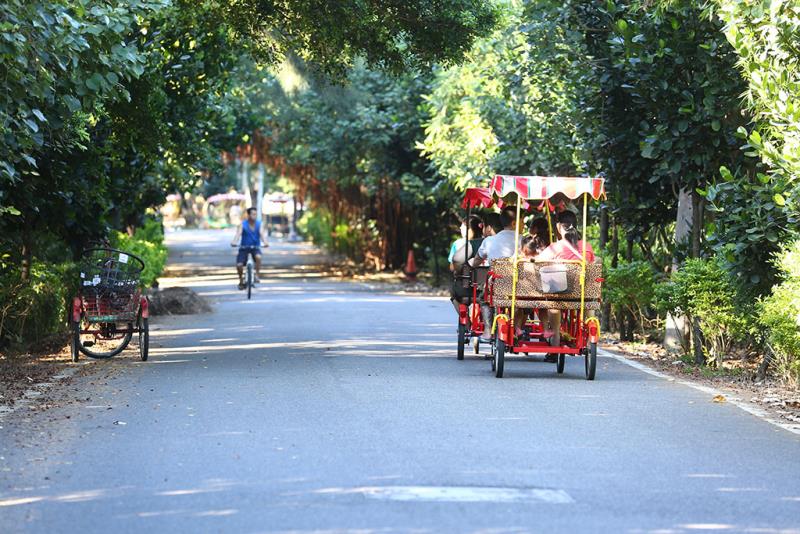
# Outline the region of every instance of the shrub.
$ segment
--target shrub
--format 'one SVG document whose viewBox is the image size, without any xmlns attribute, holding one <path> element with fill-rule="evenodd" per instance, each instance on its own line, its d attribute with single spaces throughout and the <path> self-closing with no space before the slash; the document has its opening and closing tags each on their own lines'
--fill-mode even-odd
<svg viewBox="0 0 800 534">
<path fill-rule="evenodd" d="M 699 326 L 706 361 L 712 366 L 716 365 L 729 350 L 733 342 L 744 339 L 748 330 L 748 320 L 752 315 L 750 311 L 737 306 L 737 296 L 736 287 L 728 272 L 723 269 L 717 259 L 688 259 L 678 271 L 673 274 L 668 282 L 659 286 L 656 291 L 656 300 L 660 311 L 677 315 L 685 315 Z"/>
<path fill-rule="evenodd" d="M 767 342 L 773 353 L 776 369 L 781 377 L 788 382 L 797 385 L 800 381 L 800 240 L 785 249 L 778 257 L 776 264 L 783 278 L 782 282 L 774 286 L 770 295 L 761 300 L 759 307 L 758 321 L 766 330 Z"/>
<path fill-rule="evenodd" d="M 164 238 L 163 229 L 160 222 L 153 219 L 146 219 L 144 225 L 136 230 L 132 236 L 122 232 L 112 232 L 111 241 L 113 247 L 133 254 L 141 258 L 145 263 L 145 268 L 141 275 L 141 285 L 145 287 L 151 287 L 163 272 L 167 259 L 168 252 L 166 247 L 163 243 Z"/>
<path fill-rule="evenodd" d="M 65 329 L 66 307 L 70 297 L 74 294 L 76 288 L 73 284 L 64 282 L 77 280 L 75 266 L 70 263 L 54 265 L 36 261 L 31 266 L 30 280 L 22 282 L 19 268 L 7 268 L 0 276 L 0 347 L 5 347 L 36 342 Z"/>
<path fill-rule="evenodd" d="M 628 263 L 623 263 L 615 267 L 610 267 L 606 269 L 604 288 L 604 298 L 610 304 L 619 324 L 621 324 L 623 315 L 627 313 L 636 320 L 642 329 L 647 321 L 648 311 L 653 308 L 657 283 L 655 273 L 649 263 L 642 261 L 633 261 Z"/>
<path fill-rule="evenodd" d="M 297 224 L 299 232 L 309 238 L 316 245 L 334 253 L 342 254 L 349 258 L 359 261 L 363 260 L 365 249 L 363 245 L 363 240 L 358 228 L 354 228 L 343 222 L 336 223 L 331 215 L 327 210 L 320 209 L 305 212 Z"/>
</svg>

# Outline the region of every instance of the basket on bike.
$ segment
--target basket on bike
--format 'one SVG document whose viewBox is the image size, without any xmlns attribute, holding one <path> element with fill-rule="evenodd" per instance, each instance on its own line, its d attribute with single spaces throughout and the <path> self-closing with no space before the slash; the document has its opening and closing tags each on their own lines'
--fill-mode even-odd
<svg viewBox="0 0 800 534">
<path fill-rule="evenodd" d="M 139 294 L 138 288 L 141 274 L 144 268 L 144 262 L 136 256 L 126 252 L 109 248 L 94 248 L 83 252 L 80 263 L 80 291 L 85 311 L 85 317 L 91 323 L 126 322 L 134 322 L 138 310 Z"/>
</svg>

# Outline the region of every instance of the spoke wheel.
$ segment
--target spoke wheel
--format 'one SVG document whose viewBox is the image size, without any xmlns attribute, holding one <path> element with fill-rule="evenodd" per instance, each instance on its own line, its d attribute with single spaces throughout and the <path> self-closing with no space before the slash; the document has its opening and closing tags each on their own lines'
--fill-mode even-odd
<svg viewBox="0 0 800 534">
<path fill-rule="evenodd" d="M 94 329 L 99 327 L 102 330 L 106 330 L 107 335 L 96 336 L 93 334 L 80 334 L 80 324 L 76 328 L 77 343 L 79 351 L 92 358 L 99 359 L 110 358 L 122 352 L 128 345 L 132 338 L 133 323 L 127 324 L 127 333 L 120 335 L 112 335 L 112 331 L 117 326 L 111 323 L 99 324 L 90 324 L 84 320 L 83 325 Z"/>
<path fill-rule="evenodd" d="M 253 267 L 251 263 L 247 263 L 247 299 L 250 300 L 252 291 L 253 281 Z"/>
<path fill-rule="evenodd" d="M 71 361 L 76 363 L 79 359 L 80 351 L 79 347 L 81 342 L 80 337 L 80 322 L 71 321 L 71 340 L 70 344 L 71 352 Z"/>
<path fill-rule="evenodd" d="M 595 378 L 597 358 L 597 343 L 590 343 L 586 351 L 585 358 L 585 372 L 587 380 L 594 380 Z"/>
<path fill-rule="evenodd" d="M 140 360 L 143 361 L 147 361 L 149 353 L 149 322 L 148 318 L 140 318 L 139 323 L 138 341 Z"/>
</svg>

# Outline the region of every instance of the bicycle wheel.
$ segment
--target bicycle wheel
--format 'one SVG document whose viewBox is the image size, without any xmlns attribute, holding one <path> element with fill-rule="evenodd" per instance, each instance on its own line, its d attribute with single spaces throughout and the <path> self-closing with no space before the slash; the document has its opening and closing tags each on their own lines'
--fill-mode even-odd
<svg viewBox="0 0 800 534">
<path fill-rule="evenodd" d="M 505 343 L 498 337 L 496 341 L 496 348 L 494 362 L 494 366 L 495 376 L 498 378 L 502 378 L 504 373 L 505 345 Z"/>
<path fill-rule="evenodd" d="M 457 359 L 459 360 L 464 360 L 465 346 L 466 326 L 459 322 L 458 329 L 458 336 Z"/>
<path fill-rule="evenodd" d="M 251 299 L 251 295 L 253 283 L 253 267 L 252 263 L 248 262 L 247 267 L 247 276 L 246 280 L 247 290 L 247 299 L 249 300 Z"/>
<path fill-rule="evenodd" d="M 81 341 L 80 338 L 80 322 L 76 322 L 72 321 L 71 324 L 71 340 L 70 344 L 71 352 L 71 361 L 76 363 L 79 359 L 80 352 L 79 347 Z"/>
<path fill-rule="evenodd" d="M 595 379 L 596 370 L 597 354 L 597 343 L 590 343 L 585 355 L 585 369 L 586 379 L 591 381 Z"/>
<path fill-rule="evenodd" d="M 90 334 L 80 334 L 80 325 L 77 332 L 78 340 L 78 349 L 87 356 L 97 359 L 103 359 L 112 357 L 122 352 L 128 345 L 132 338 L 133 324 L 128 322 L 126 332 L 120 335 L 115 335 L 116 324 L 112 323 L 101 323 L 93 325 L 99 329 Z M 88 323 L 84 323 L 89 326 L 93 326 Z"/>
<path fill-rule="evenodd" d="M 139 322 L 139 326 L 138 339 L 140 359 L 142 361 L 147 361 L 149 353 L 149 325 L 148 318 L 141 318 Z"/>
</svg>

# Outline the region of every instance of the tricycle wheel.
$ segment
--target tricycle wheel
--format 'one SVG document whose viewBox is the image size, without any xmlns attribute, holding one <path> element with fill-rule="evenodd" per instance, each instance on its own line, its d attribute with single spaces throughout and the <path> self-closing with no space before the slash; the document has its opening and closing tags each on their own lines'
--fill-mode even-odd
<svg viewBox="0 0 800 534">
<path fill-rule="evenodd" d="M 141 318 L 139 322 L 138 335 L 139 352 L 141 361 L 147 361 L 149 352 L 149 325 L 148 318 Z"/>
<path fill-rule="evenodd" d="M 565 362 L 566 358 L 565 354 L 561 353 L 563 354 L 558 354 L 556 360 L 556 369 L 558 374 L 563 374 L 565 366 Z"/>
<path fill-rule="evenodd" d="M 457 360 L 463 360 L 464 358 L 466 339 L 466 326 L 459 322 L 458 329 L 458 341 Z"/>
<path fill-rule="evenodd" d="M 80 342 L 80 322 L 71 321 L 71 340 L 70 344 L 71 352 L 71 362 L 78 362 L 80 352 L 79 348 Z"/>
<path fill-rule="evenodd" d="M 594 380 L 595 378 L 597 357 L 597 343 L 590 343 L 586 352 L 585 359 L 585 371 L 587 380 Z"/>
<path fill-rule="evenodd" d="M 93 344 L 86 345 L 87 341 L 78 340 L 78 349 L 87 356 L 97 359 L 104 359 L 112 357 L 122 352 L 128 345 L 132 338 L 133 323 L 127 324 L 127 332 L 121 339 L 101 340 L 105 348 L 110 349 L 100 351 L 92 350 Z M 78 326 L 78 337 L 80 337 L 80 326 Z"/>
<path fill-rule="evenodd" d="M 498 337 L 496 341 L 496 346 L 493 363 L 493 369 L 497 378 L 502 378 L 504 369 L 505 343 Z"/>
</svg>

